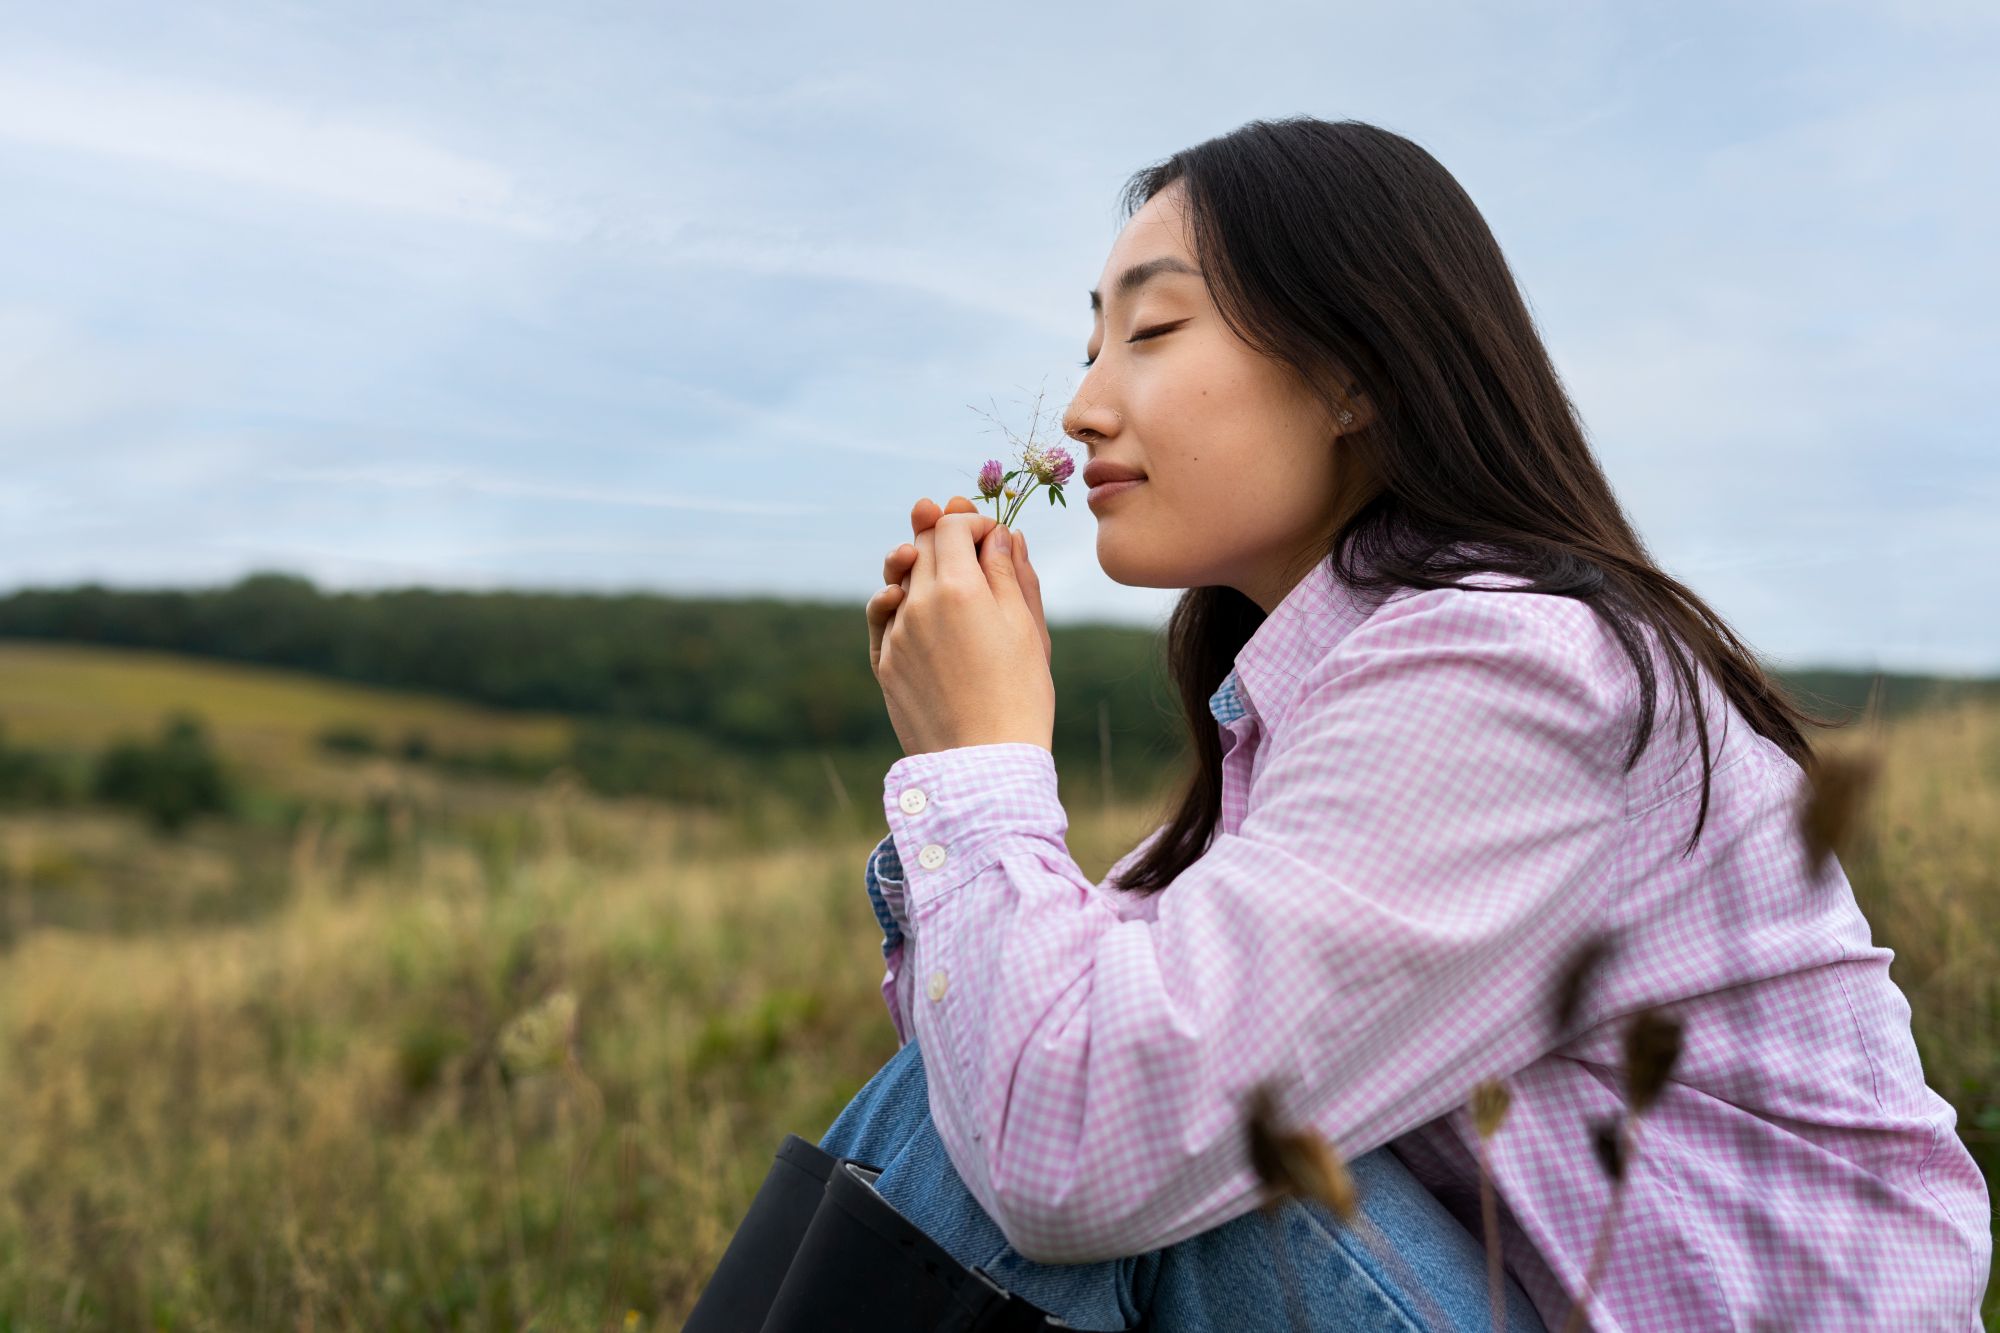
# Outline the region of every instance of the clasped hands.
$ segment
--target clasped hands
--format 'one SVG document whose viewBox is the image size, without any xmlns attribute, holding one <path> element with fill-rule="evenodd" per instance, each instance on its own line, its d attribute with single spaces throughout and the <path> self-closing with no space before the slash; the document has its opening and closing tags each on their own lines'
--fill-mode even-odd
<svg viewBox="0 0 2000 1333">
<path fill-rule="evenodd" d="M 871 665 L 906 756 L 978 744 L 1021 742 L 1052 748 L 1054 690 L 1049 668 L 1052 652 L 1036 574 L 1028 559 L 1025 538 L 976 510 L 969 499 L 955 495 L 942 510 L 926 497 L 910 513 L 914 540 L 891 550 L 883 565 L 884 587 L 867 602 Z"/>
</svg>

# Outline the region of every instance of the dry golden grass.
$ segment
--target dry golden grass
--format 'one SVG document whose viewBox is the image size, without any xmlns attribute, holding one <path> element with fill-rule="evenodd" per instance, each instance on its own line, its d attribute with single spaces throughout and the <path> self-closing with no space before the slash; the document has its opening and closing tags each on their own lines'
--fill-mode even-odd
<svg viewBox="0 0 2000 1333">
<path fill-rule="evenodd" d="M 190 704 L 198 706 L 219 745 L 235 759 L 260 770 L 297 765 L 315 757 L 318 732 L 337 724 L 362 724 L 391 745 L 411 730 L 423 732 L 435 746 L 452 751 L 504 746 L 528 754 L 566 751 L 574 724 L 565 716 L 492 710 L 424 694 L 346 684 L 307 674 L 155 651 L 66 643 L 11 640 L 0 642 L 0 694 L 10 742 L 25 746 L 58 744 L 95 750 L 118 734 L 152 735 L 163 711 Z"/>
<path fill-rule="evenodd" d="M 2000 707 L 1964 705 L 1917 715 L 1891 726 L 1881 753 L 1881 767 L 1858 845 L 1842 862 L 1878 939 L 1896 951 L 1891 973 L 1909 1000 L 1928 1081 L 1960 1107 L 1960 1129 L 1993 1182 L 2000 1169 Z M 1867 736 L 1840 736 L 1843 747 L 1864 747 Z"/>
<path fill-rule="evenodd" d="M 450 786 L 399 788 L 365 858 L 352 816 L 330 805 L 282 846 L 283 895 L 219 925 L 164 924 L 140 933 L 54 928 L 38 915 L 70 839 L 107 843 L 68 870 L 79 893 L 103 858 L 147 856 L 164 894 L 233 892 L 226 827 L 177 850 L 99 815 L 0 821 L 0 1050 L 0 1329 L 678 1328 L 787 1131 L 816 1136 L 894 1048 L 879 996 L 879 934 L 860 884 L 871 836 L 789 849 L 747 846 L 726 827 L 639 802 L 604 802 L 565 786 L 464 800 Z M 2000 711 L 1965 708 L 1896 724 L 1858 845 L 1842 858 L 1910 997 L 1932 1082 L 1959 1104 L 1968 1137 L 1991 1170 L 2000 1121 L 1994 1021 L 2000 1002 Z M 1070 846 L 1093 878 L 1154 824 L 1154 809 L 1074 810 Z"/>
<path fill-rule="evenodd" d="M 345 823 L 308 820 L 291 844 L 284 904 L 238 924 L 121 934 L 48 927 L 24 906 L 32 878 L 68 836 L 148 840 L 85 815 L 4 821 L 0 913 L 11 913 L 14 943 L 0 974 L 0 1266 L 0 1328 L 522 1328 L 677 1328 L 786 1131 L 819 1132 L 895 1046 L 879 997 L 879 935 L 858 878 L 872 841 L 747 851 L 723 825 L 638 802 L 604 802 L 558 784 L 521 799 L 507 838 L 475 837 L 411 798 L 407 841 L 360 868 Z M 555 998 L 576 1012 L 568 1058 L 522 1066 L 517 1020 Z M 1137 811 L 1096 835 L 1098 874 L 1137 834 Z M 189 865 L 189 848 L 153 845 L 163 878 Z"/>
</svg>

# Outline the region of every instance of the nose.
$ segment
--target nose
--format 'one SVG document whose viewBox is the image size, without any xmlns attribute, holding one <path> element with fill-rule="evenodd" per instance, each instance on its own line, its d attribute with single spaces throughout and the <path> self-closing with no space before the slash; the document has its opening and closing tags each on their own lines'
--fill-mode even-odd
<svg viewBox="0 0 2000 1333">
<path fill-rule="evenodd" d="M 1087 446 L 1095 446 L 1098 442 L 1115 434 L 1122 423 L 1122 414 L 1104 404 L 1074 400 L 1064 415 L 1062 425 L 1065 435 Z"/>
</svg>

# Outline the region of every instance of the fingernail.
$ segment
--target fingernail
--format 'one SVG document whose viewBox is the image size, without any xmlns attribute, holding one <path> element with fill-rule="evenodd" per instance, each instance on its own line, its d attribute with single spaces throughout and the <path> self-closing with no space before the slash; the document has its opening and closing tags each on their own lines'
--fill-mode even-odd
<svg viewBox="0 0 2000 1333">
<path fill-rule="evenodd" d="M 1002 554 L 1007 554 L 1011 552 L 1011 534 L 1005 526 L 998 526 L 995 530 L 995 539 L 998 551 Z"/>
</svg>

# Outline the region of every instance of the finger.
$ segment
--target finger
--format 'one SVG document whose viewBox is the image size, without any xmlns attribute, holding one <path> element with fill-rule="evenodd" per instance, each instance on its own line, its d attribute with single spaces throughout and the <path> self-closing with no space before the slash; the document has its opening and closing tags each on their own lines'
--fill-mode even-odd
<svg viewBox="0 0 2000 1333">
<path fill-rule="evenodd" d="M 916 562 L 916 546 L 907 542 L 888 552 L 888 558 L 882 561 L 882 581 L 891 582 L 906 577 Z M 991 514 L 983 514 L 974 508 L 949 508 L 940 512 L 940 518 L 946 514 L 970 514 L 979 520 L 972 529 L 972 542 L 977 545 L 1001 522 Z"/>
<path fill-rule="evenodd" d="M 1013 536 L 1014 565 L 1018 583 L 1022 589 L 1024 597 L 1039 622 L 1044 619 L 1038 576 L 1029 562 L 1025 535 L 1015 532 Z"/>
<path fill-rule="evenodd" d="M 883 582 L 892 584 L 898 583 L 905 578 L 914 562 L 916 553 L 914 545 L 906 542 L 891 551 L 885 559 L 883 567 Z"/>
<path fill-rule="evenodd" d="M 913 532 L 927 530 L 932 527 L 943 513 L 964 512 L 978 512 L 975 503 L 961 494 L 951 498 L 941 511 L 928 497 L 919 501 L 912 511 Z"/>
<path fill-rule="evenodd" d="M 986 576 L 980 567 L 979 536 L 996 526 L 990 517 L 973 513 L 953 513 L 942 516 L 932 534 L 935 538 L 935 560 L 938 578 L 952 581 L 977 581 L 980 586 L 986 585 Z"/>
<path fill-rule="evenodd" d="M 881 589 L 869 599 L 866 608 L 866 616 L 871 629 L 878 630 L 885 627 L 906 595 L 901 587 L 892 585 Z"/>
<path fill-rule="evenodd" d="M 928 552 L 934 562 L 928 566 L 929 572 L 921 576 L 927 580 L 938 578 L 938 567 L 935 562 L 935 540 L 937 528 L 935 524 L 918 534 L 914 544 L 919 553 L 911 562 L 901 581 L 906 590 L 914 587 L 919 577 L 918 570 Z M 969 526 L 971 545 L 977 547 L 998 523 L 992 517 L 973 510 L 952 511 L 951 522 Z M 939 511 L 940 522 L 944 517 L 943 511 Z M 930 543 L 927 552 L 926 543 Z"/>
<path fill-rule="evenodd" d="M 936 534 L 935 528 L 927 528 L 916 535 L 914 543 L 918 553 L 909 576 L 909 590 L 912 594 L 934 582 L 936 578 L 936 570 L 934 549 Z"/>
<path fill-rule="evenodd" d="M 1016 558 L 1014 551 L 1014 535 L 1010 529 L 996 525 L 984 543 L 980 545 L 976 553 L 983 573 L 987 574 L 989 587 L 1000 588 L 1003 583 L 1009 587 L 1018 587 Z"/>
<path fill-rule="evenodd" d="M 1032 611 L 1044 644 L 1045 654 L 1052 659 L 1052 637 L 1048 626 L 1039 583 L 1039 577 L 1027 557 L 1025 536 L 1017 534 L 1017 581 Z"/>
</svg>

